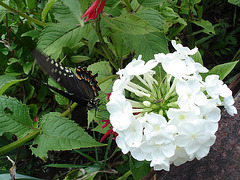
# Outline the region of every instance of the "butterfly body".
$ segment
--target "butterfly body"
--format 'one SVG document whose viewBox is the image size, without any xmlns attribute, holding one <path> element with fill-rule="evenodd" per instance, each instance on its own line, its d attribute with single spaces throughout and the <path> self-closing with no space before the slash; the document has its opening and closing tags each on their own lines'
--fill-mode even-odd
<svg viewBox="0 0 240 180">
<path fill-rule="evenodd" d="M 46 85 L 55 91 L 68 98 L 78 103 L 88 107 L 89 109 L 94 108 L 97 106 L 99 100 L 96 98 L 98 95 L 98 91 L 100 91 L 100 89 L 95 78 L 97 77 L 97 74 L 93 75 L 91 71 L 86 71 L 88 70 L 84 67 L 80 67 L 80 65 L 76 70 L 76 75 L 68 68 L 64 66 L 50 58 L 46 56 L 37 50 L 34 50 L 32 54 L 36 58 L 38 63 L 49 76 L 51 77 L 63 87 L 67 90 L 66 91 L 62 91 L 49 85 Z"/>
</svg>

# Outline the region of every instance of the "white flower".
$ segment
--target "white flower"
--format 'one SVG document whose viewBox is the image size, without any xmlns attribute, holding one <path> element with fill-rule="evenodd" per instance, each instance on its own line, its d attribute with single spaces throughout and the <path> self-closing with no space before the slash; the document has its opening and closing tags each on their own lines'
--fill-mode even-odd
<svg viewBox="0 0 240 180">
<path fill-rule="evenodd" d="M 187 47 L 183 47 L 183 45 L 181 44 L 176 44 L 176 42 L 177 41 L 173 40 L 171 42 L 173 46 L 177 51 L 179 53 L 184 56 L 193 55 L 198 51 L 198 48 L 195 48 L 191 50 Z"/>
<path fill-rule="evenodd" d="M 208 102 L 206 97 L 202 91 L 200 91 L 200 83 L 196 80 L 191 80 L 185 81 L 179 80 L 176 85 L 176 91 L 179 96 L 178 100 L 177 102 L 181 109 L 186 110 L 192 110 L 196 112 L 196 114 L 200 114 L 200 110 L 198 106 L 202 106 L 206 104 Z"/>
<path fill-rule="evenodd" d="M 237 114 L 237 109 L 233 106 L 234 102 L 234 100 L 232 96 L 227 96 L 229 97 L 224 97 L 224 106 L 229 114 L 232 116 L 234 116 L 234 114 Z"/>
<path fill-rule="evenodd" d="M 150 60 L 146 63 L 142 60 L 142 56 L 140 54 L 138 58 L 139 59 L 133 59 L 125 68 L 118 71 L 117 74 L 121 75 L 120 76 L 125 74 L 126 75 L 128 76 L 139 75 L 146 73 L 155 67 L 158 63 L 156 60 Z"/>
<path fill-rule="evenodd" d="M 124 154 L 128 153 L 130 148 L 128 147 L 125 140 L 123 134 L 122 137 L 119 133 L 118 136 L 116 138 L 116 142 L 118 146 L 122 151 Z"/>
<path fill-rule="evenodd" d="M 157 171 L 158 170 L 163 170 L 161 169 L 168 171 L 169 171 L 170 167 L 170 164 L 168 159 L 155 159 L 157 160 L 152 160 L 150 166 L 155 168 L 153 169 Z"/>
<path fill-rule="evenodd" d="M 177 147 L 175 151 L 174 157 L 173 155 L 170 159 L 170 162 L 173 162 L 175 166 L 178 166 L 188 161 L 191 161 L 192 160 L 187 154 L 184 148 L 180 147 Z"/>
<path fill-rule="evenodd" d="M 176 126 L 177 127 L 184 123 L 193 121 L 199 119 L 195 112 L 191 110 L 186 110 L 170 108 L 167 113 L 168 118 L 170 119 L 169 122 L 171 124 Z"/>
<path fill-rule="evenodd" d="M 173 136 L 175 132 L 176 133 L 177 130 L 175 126 L 171 125 L 169 125 L 164 117 L 160 115 L 154 113 L 146 114 L 145 113 L 146 123 L 144 123 L 144 134 L 146 137 L 147 142 L 150 139 L 157 144 L 172 143 L 170 142 L 174 140 Z"/>
<path fill-rule="evenodd" d="M 165 54 L 161 53 L 159 54 L 155 54 L 155 59 L 156 59 L 160 62 L 161 62 L 163 69 L 169 74 L 170 74 L 175 77 L 179 79 L 181 79 L 187 75 L 190 75 L 191 72 L 188 72 L 186 69 L 186 63 L 180 59 L 179 58 L 179 54 L 177 53 L 173 53 Z"/>
<path fill-rule="evenodd" d="M 110 121 L 113 126 L 113 130 L 115 131 L 118 130 L 122 130 L 127 129 L 130 125 L 132 120 L 131 116 L 133 116 L 132 112 L 133 113 L 131 104 L 125 99 L 124 95 L 115 93 L 112 93 L 110 97 L 110 101 L 106 104 L 107 108 L 107 109 L 110 113 Z"/>
<path fill-rule="evenodd" d="M 219 121 L 221 117 L 221 116 L 220 112 L 221 113 L 220 109 L 215 106 L 214 106 L 210 103 L 207 104 L 203 106 L 200 106 L 200 113 L 199 118 L 201 119 L 205 119 L 207 124 L 207 126 L 210 132 L 213 134 L 217 131 L 218 127 L 218 121 Z"/>
<path fill-rule="evenodd" d="M 146 138 L 146 140 L 141 146 L 142 151 L 146 153 L 151 153 L 152 159 L 155 160 L 159 160 L 159 159 L 163 160 L 174 155 L 176 145 L 173 144 L 174 139 L 174 135 L 177 131 L 176 127 L 172 125 L 169 125 L 163 116 L 157 114 L 151 113 L 149 114 L 145 114 L 146 119 L 146 123 L 143 124 L 144 128 L 144 134 Z"/>
<path fill-rule="evenodd" d="M 178 166 L 195 158 L 200 159 L 207 155 L 216 138 L 214 134 L 218 128 L 218 122 L 220 119 L 220 109 L 216 106 L 224 105 L 230 115 L 236 114 L 238 110 L 233 106 L 234 102 L 231 90 L 220 80 L 218 75 L 209 75 L 203 80 L 201 73 L 205 73 L 209 71 L 202 65 L 196 62 L 189 56 L 197 53 L 197 47 L 191 50 L 188 48 L 176 43 L 176 41 L 172 41 L 172 45 L 176 50 L 175 52 L 166 54 L 160 53 L 154 55 L 155 59 L 146 62 L 142 60 L 141 54 L 137 59 L 132 60 L 125 68 L 118 71 L 119 78 L 114 82 L 112 95 L 110 96 L 110 100 L 107 104 L 107 109 L 110 114 L 110 120 L 114 131 L 119 134 L 116 138 L 117 144 L 124 154 L 130 152 L 133 158 L 140 161 L 146 160 L 151 162 L 150 166 L 157 170 L 169 170 L 171 164 Z M 156 72 L 152 69 L 157 65 Z"/>
<path fill-rule="evenodd" d="M 232 96 L 232 92 L 231 91 L 227 86 L 226 84 L 223 84 L 223 81 L 219 80 L 219 76 L 217 75 L 208 75 L 205 80 L 205 85 L 204 83 L 207 92 L 209 96 L 213 98 L 214 99 L 216 99 L 219 104 L 219 101 L 220 103 L 219 96 L 225 97 Z"/>
<path fill-rule="evenodd" d="M 139 123 L 137 119 L 136 119 L 132 116 L 131 115 L 132 121 L 131 119 L 131 124 L 128 128 L 123 131 L 122 132 L 123 135 L 126 143 L 129 147 L 139 147 L 141 144 L 143 136 L 143 127 L 141 123 Z"/>
<path fill-rule="evenodd" d="M 215 143 L 216 137 L 215 135 L 211 134 L 209 136 L 209 140 L 202 144 L 198 150 L 193 154 L 190 156 L 192 159 L 196 157 L 198 160 L 199 160 L 204 157 L 207 156 L 207 155 L 209 152 L 211 146 Z"/>
<path fill-rule="evenodd" d="M 208 150 L 209 152 L 209 144 L 213 143 L 212 142 L 212 137 L 215 135 L 212 135 L 206 126 L 206 122 L 204 119 L 200 119 L 188 123 L 182 124 L 182 125 L 178 127 L 178 134 L 175 139 L 175 144 L 180 147 L 184 147 L 188 155 L 198 152 L 201 150 L 205 152 Z"/>
</svg>

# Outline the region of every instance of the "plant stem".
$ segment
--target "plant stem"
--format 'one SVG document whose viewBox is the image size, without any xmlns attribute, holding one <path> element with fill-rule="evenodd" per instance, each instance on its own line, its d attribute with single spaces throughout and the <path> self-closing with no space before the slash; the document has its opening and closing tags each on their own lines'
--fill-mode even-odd
<svg viewBox="0 0 240 180">
<path fill-rule="evenodd" d="M 20 146 L 24 144 L 35 137 L 40 133 L 40 129 L 35 129 L 33 132 L 18 140 L 5 146 L 0 148 L 0 155 L 2 155 Z"/>
<path fill-rule="evenodd" d="M 70 108 L 69 108 L 59 116 L 64 117 L 65 117 L 78 105 L 75 101 L 71 106 Z"/>
<path fill-rule="evenodd" d="M 33 18 L 27 15 L 21 11 L 16 10 L 12 8 L 6 4 L 0 1 L 0 5 L 2 6 L 11 12 L 17 14 L 21 16 L 29 21 L 30 21 L 41 26 L 46 26 L 47 24 L 43 22 Z"/>
<path fill-rule="evenodd" d="M 98 80 L 98 84 L 104 83 L 105 82 L 110 79 L 113 79 L 118 77 L 118 75 L 112 75 L 107 77 L 103 79 L 102 78 L 99 82 Z"/>
<path fill-rule="evenodd" d="M 127 12 L 130 13 L 134 12 L 133 11 L 133 9 L 129 1 L 130 0 L 123 0 L 127 8 Z"/>
<path fill-rule="evenodd" d="M 113 67 L 117 70 L 118 70 L 118 68 L 117 64 L 113 61 L 114 57 L 113 59 L 112 54 L 104 40 L 101 32 L 100 25 L 100 16 L 98 16 L 98 19 L 96 23 L 96 29 L 95 29 L 99 40 L 101 44 L 101 48 L 102 48 L 105 54 L 109 60 L 109 61 Z"/>
</svg>

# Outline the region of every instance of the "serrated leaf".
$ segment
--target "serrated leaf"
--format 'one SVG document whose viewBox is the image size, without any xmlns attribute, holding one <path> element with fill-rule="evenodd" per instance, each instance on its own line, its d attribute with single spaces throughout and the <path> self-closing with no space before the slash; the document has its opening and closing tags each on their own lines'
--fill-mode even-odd
<svg viewBox="0 0 240 180">
<path fill-rule="evenodd" d="M 206 76 L 214 74 L 219 75 L 219 79 L 222 80 L 231 72 L 238 62 L 239 61 L 234 61 L 236 62 L 231 62 L 218 65 L 213 68 L 207 73 L 201 74 L 203 78 L 204 80 Z"/>
<path fill-rule="evenodd" d="M 161 53 L 168 53 L 168 47 L 166 39 L 164 34 L 159 32 L 155 32 L 155 33 L 141 35 L 137 35 L 133 36 L 128 35 L 124 38 L 126 43 L 129 43 L 132 49 L 134 49 L 136 52 L 136 56 L 140 55 L 140 54 L 142 55 L 144 60 L 146 60 L 146 61 L 151 59 L 154 58 L 154 54 Z"/>
<path fill-rule="evenodd" d="M 68 6 L 66 6 L 63 2 L 57 1 L 53 4 L 52 9 L 52 10 L 54 13 L 55 18 L 61 23 L 62 22 L 70 22 L 74 24 L 78 24 L 79 23 L 77 19 L 75 18 L 73 14 L 70 10 Z"/>
<path fill-rule="evenodd" d="M 133 35 L 140 34 L 147 34 L 151 32 L 155 32 L 159 31 L 159 30 L 152 26 L 146 21 L 135 15 L 129 14 L 121 14 L 123 15 L 113 18 L 111 18 L 106 16 L 102 16 L 103 21 L 110 27 L 119 31 L 129 34 L 135 34 Z"/>
<path fill-rule="evenodd" d="M 83 7 L 81 7 L 81 3 L 79 1 L 73 0 L 63 0 L 63 2 L 70 10 L 74 16 L 78 21 L 81 27 L 82 26 L 84 25 L 84 21 L 82 17 L 83 15 Z"/>
<path fill-rule="evenodd" d="M 16 77 L 14 76 L 7 75 L 3 75 L 1 76 L 0 77 L 0 95 L 2 95 L 8 87 L 12 86 L 12 85 L 22 81 L 24 81 L 28 78 L 22 79 L 16 79 Z"/>
<path fill-rule="evenodd" d="M 0 135 L 1 135 L 5 132 L 10 132 L 14 134 L 19 138 L 21 138 L 30 133 L 33 128 L 33 124 L 31 119 L 29 115 L 29 111 L 28 107 L 20 102 L 16 99 L 11 97 L 4 96 L 0 96 Z"/>
<path fill-rule="evenodd" d="M 84 130 L 72 121 L 66 118 L 62 117 L 60 117 L 60 113 L 53 112 L 45 115 L 43 117 L 41 121 L 40 126 L 42 130 L 42 134 L 36 137 L 34 140 L 33 144 L 38 144 L 37 148 L 31 147 L 32 152 L 37 156 L 41 157 L 42 158 L 47 157 L 47 151 L 52 150 L 70 150 L 80 148 L 103 146 L 103 144 L 99 143 L 92 139 L 92 137 L 87 134 Z"/>
<path fill-rule="evenodd" d="M 78 26 L 79 22 L 77 18 L 73 15 L 76 15 L 75 12 L 71 12 L 68 6 L 65 5 L 61 2 L 55 2 L 52 7 L 52 9 L 54 13 L 55 18 L 60 22 L 54 24 L 54 23 L 47 25 L 45 29 L 42 33 L 39 39 L 38 45 L 38 49 L 42 51 L 44 53 L 48 55 L 54 54 L 54 53 L 58 52 L 58 54 L 60 54 L 63 47 L 68 47 L 70 48 L 76 46 L 79 42 L 82 37 L 86 35 L 90 29 L 90 25 L 88 24 L 82 27 Z"/>
<path fill-rule="evenodd" d="M 165 21 L 164 23 L 164 18 L 162 16 L 158 11 L 151 8 L 144 8 L 140 10 L 136 13 L 139 17 L 140 17 L 148 22 L 149 22 L 150 25 L 160 30 L 163 30 L 163 28 Z"/>
</svg>

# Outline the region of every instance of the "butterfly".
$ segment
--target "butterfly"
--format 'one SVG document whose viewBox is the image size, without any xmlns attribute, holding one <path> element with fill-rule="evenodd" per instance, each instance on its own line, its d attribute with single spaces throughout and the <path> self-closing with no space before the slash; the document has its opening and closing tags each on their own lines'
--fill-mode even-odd
<svg viewBox="0 0 240 180">
<path fill-rule="evenodd" d="M 43 84 L 60 94 L 69 99 L 82 105 L 87 107 L 89 109 L 95 108 L 97 107 L 99 103 L 99 99 L 95 98 L 98 96 L 98 92 L 101 90 L 95 78 L 99 75 L 98 74 L 92 75 L 92 72 L 87 70 L 85 67 L 80 66 L 76 68 L 76 76 L 69 68 L 65 67 L 58 62 L 46 56 L 39 51 L 35 49 L 32 53 L 33 57 L 37 60 L 37 62 L 47 74 L 51 77 L 63 87 L 67 90 L 63 91 L 45 83 Z"/>
</svg>

